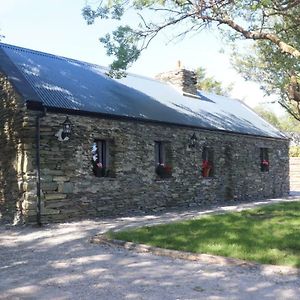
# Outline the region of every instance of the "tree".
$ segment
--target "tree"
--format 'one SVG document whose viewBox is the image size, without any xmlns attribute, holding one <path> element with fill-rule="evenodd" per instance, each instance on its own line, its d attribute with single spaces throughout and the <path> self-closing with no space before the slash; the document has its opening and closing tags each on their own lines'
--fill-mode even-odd
<svg viewBox="0 0 300 300">
<path fill-rule="evenodd" d="M 280 121 L 274 112 L 265 108 L 265 107 L 261 105 L 257 105 L 253 110 L 264 119 L 268 122 L 276 127 L 276 128 L 281 129 L 281 123 Z"/>
<path fill-rule="evenodd" d="M 212 77 L 208 77 L 206 76 L 206 72 L 204 68 L 201 67 L 196 70 L 197 80 L 197 88 L 201 90 L 216 94 L 225 96 L 229 96 L 230 92 L 232 91 L 233 85 L 231 84 L 228 86 L 223 87 L 222 82 L 216 80 Z"/>
<path fill-rule="evenodd" d="M 273 125 L 277 128 L 284 132 L 291 133 L 300 133 L 300 124 L 298 120 L 297 120 L 289 114 L 285 113 L 285 114 L 279 117 L 271 110 L 267 108 L 263 105 L 259 103 L 253 110 L 264 119 L 268 122 Z"/>
<path fill-rule="evenodd" d="M 288 114 L 287 114 L 282 117 L 281 117 L 279 121 L 280 121 L 280 127 L 282 131 L 287 132 L 291 132 L 300 133 L 300 125 L 299 121 L 298 121 L 290 115 Z"/>
<path fill-rule="evenodd" d="M 281 48 L 278 47 L 273 43 L 267 40 L 261 40 L 250 46 L 252 50 L 247 49 L 247 54 L 243 54 L 243 51 L 234 51 L 233 56 L 233 63 L 236 69 L 244 78 L 259 82 L 262 88 L 268 95 L 273 94 L 279 95 L 279 102 L 295 119 L 300 120 L 300 69 L 300 57 L 297 55 L 292 55 L 288 53 L 284 53 Z M 281 23 L 276 26 L 280 28 L 277 34 L 280 39 L 285 40 L 286 43 L 293 45 L 294 49 L 300 49 L 300 42 L 299 17 L 298 19 L 300 1 L 296 8 L 287 10 L 285 14 L 282 13 Z"/>
<path fill-rule="evenodd" d="M 280 104 L 284 106 L 292 115 L 300 120 L 300 68 L 299 64 L 300 54 L 300 0 L 200 0 L 196 1 L 190 0 L 102 0 L 97 7 L 85 6 L 83 10 L 83 15 L 89 24 L 93 23 L 96 18 L 122 20 L 129 8 L 135 10 L 140 17 L 141 21 L 136 28 L 125 25 L 121 25 L 113 32 L 100 39 L 107 49 L 107 54 L 115 56 L 115 61 L 111 64 L 112 75 L 120 75 L 138 58 L 141 53 L 160 32 L 169 28 L 178 30 L 177 36 L 184 36 L 210 27 L 214 25 L 234 42 L 244 39 L 255 41 L 257 56 L 248 56 L 245 64 L 238 68 L 245 77 L 252 78 L 264 83 L 263 87 L 267 93 L 278 92 L 281 97 Z M 144 11 L 148 13 L 155 12 L 155 21 L 147 21 Z M 271 77 L 276 73 L 275 80 Z"/>
</svg>

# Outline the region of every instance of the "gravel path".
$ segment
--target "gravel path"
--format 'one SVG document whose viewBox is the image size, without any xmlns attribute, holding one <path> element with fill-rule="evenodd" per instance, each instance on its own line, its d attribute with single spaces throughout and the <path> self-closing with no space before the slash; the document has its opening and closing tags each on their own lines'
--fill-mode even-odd
<svg viewBox="0 0 300 300">
<path fill-rule="evenodd" d="M 204 213 L 196 210 L 192 210 L 178 213 L 172 212 L 154 216 L 145 216 L 104 220 L 91 220 L 61 224 L 48 225 L 41 228 L 27 227 L 10 227 L 0 226 L 0 299 L 131 299 L 273 299 L 300 299 L 300 274 L 284 274 L 277 271 L 273 272 L 263 267 L 259 268 L 253 268 L 245 266 L 233 266 L 214 264 L 206 262 L 194 262 L 157 256 L 147 253 L 135 253 L 121 248 L 89 243 L 90 237 L 113 228 L 118 229 L 130 226 L 137 226 L 142 224 L 157 223 L 178 219 L 189 218 Z M 230 209 L 239 209 L 248 205 L 240 205 Z M 221 208 L 222 212 L 229 208 Z"/>
</svg>

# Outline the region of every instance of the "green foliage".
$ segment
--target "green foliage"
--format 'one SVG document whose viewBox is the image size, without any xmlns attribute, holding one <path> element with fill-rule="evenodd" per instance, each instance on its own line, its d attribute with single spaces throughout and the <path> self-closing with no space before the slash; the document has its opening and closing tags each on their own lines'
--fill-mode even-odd
<svg viewBox="0 0 300 300">
<path fill-rule="evenodd" d="M 138 58 L 140 54 L 159 33 L 168 29 L 172 29 L 172 33 L 176 32 L 181 39 L 187 35 L 213 26 L 229 40 L 234 43 L 234 57 L 233 61 L 237 70 L 247 79 L 255 80 L 260 83 L 267 94 L 278 94 L 280 98 L 279 102 L 287 111 L 300 120 L 300 66 L 299 62 L 300 56 L 300 2 L 296 0 L 285 1 L 257 0 L 240 0 L 236 1 L 220 0 L 189 1 L 185 0 L 134 0 L 130 1 L 114 0 L 102 0 L 92 5 L 87 4 L 83 9 L 82 13 L 88 24 L 92 24 L 96 18 L 124 21 L 114 32 L 100 39 L 107 50 L 107 55 L 112 55 L 115 59 L 110 68 L 119 76 Z M 140 18 L 141 22 L 132 27 L 123 24 L 128 20 L 126 14 L 127 10 L 135 11 Z M 243 53 L 238 46 L 239 39 L 249 39 L 255 42 L 252 49 L 247 48 Z M 212 89 L 224 92 L 217 83 L 210 79 L 206 84 L 208 89 Z M 143 16 L 143 12 L 152 13 L 149 21 Z"/>
<path fill-rule="evenodd" d="M 290 113 L 294 113 L 296 117 L 300 115 L 294 101 L 289 98 L 289 86 L 292 73 L 300 74 L 300 68 L 299 59 L 282 53 L 274 44 L 266 41 L 260 41 L 251 46 L 251 50 L 247 49 L 246 48 L 247 54 L 243 54 L 243 51 L 238 51 L 238 47 L 232 54 L 232 62 L 235 68 L 246 80 L 250 80 L 258 82 L 267 95 L 273 94 L 278 95 L 279 103 Z M 300 31 L 298 35 L 300 41 Z M 300 49 L 300 42 L 298 42 L 298 45 Z"/>
<path fill-rule="evenodd" d="M 300 157 L 300 146 L 290 146 L 289 149 L 289 156 L 292 157 Z"/>
<path fill-rule="evenodd" d="M 260 105 L 254 108 L 255 112 L 268 122 L 283 132 L 285 132 L 291 139 L 291 145 L 289 149 L 289 153 L 290 157 L 300 157 L 300 146 L 298 146 L 300 143 L 300 122 L 290 115 L 286 113 L 282 116 L 278 117 L 276 115 L 272 110 L 268 109 L 262 105 Z"/>
<path fill-rule="evenodd" d="M 292 115 L 300 121 L 300 112 L 298 104 L 300 100 L 299 96 L 291 95 L 290 91 L 291 85 L 291 79 L 294 74 L 298 81 L 298 90 L 299 92 L 300 74 L 299 52 L 296 56 L 286 52 L 275 43 L 266 39 L 260 40 L 245 49 L 241 49 L 235 44 L 235 51 L 233 51 L 233 63 L 237 71 L 247 80 L 252 80 L 258 82 L 267 95 L 274 94 L 278 94 L 279 103 Z M 270 18 L 270 24 L 279 40 L 290 46 L 295 50 L 300 49 L 300 19 L 296 17 L 300 12 L 300 4 L 294 1 L 286 2 L 287 8 L 276 13 L 274 9 L 267 13 L 274 14 L 274 18 Z"/>
<path fill-rule="evenodd" d="M 253 110 L 268 122 L 273 125 L 280 130 L 285 133 L 292 138 L 292 145 L 289 148 L 289 156 L 292 157 L 300 157 L 300 146 L 298 146 L 299 142 L 300 126 L 300 122 L 290 115 L 289 114 L 285 114 L 285 115 L 278 118 L 275 113 L 271 110 L 270 109 L 266 109 L 263 105 L 256 106 Z"/>
<path fill-rule="evenodd" d="M 290 115 L 286 114 L 286 115 L 280 118 L 280 128 L 283 130 L 281 131 L 290 132 L 300 133 L 300 122 Z"/>
<path fill-rule="evenodd" d="M 125 71 L 128 67 L 133 61 L 137 60 L 140 54 L 140 50 L 139 50 L 137 45 L 138 41 L 132 29 L 128 26 L 120 26 L 117 30 L 112 33 L 112 37 L 109 33 L 104 37 L 100 38 L 100 42 L 105 43 L 108 56 L 109 55 L 113 55 L 117 58 L 111 65 L 111 69 L 109 75 L 113 77 L 119 78 L 123 76 Z"/>
<path fill-rule="evenodd" d="M 82 13 L 85 19 L 89 25 L 93 24 L 96 18 L 105 19 L 111 19 L 120 20 L 122 16 L 124 13 L 124 8 L 122 4 L 118 1 L 110 2 L 110 1 L 102 6 L 101 5 L 97 7 L 98 8 L 94 10 L 88 5 L 83 8 Z"/>
<path fill-rule="evenodd" d="M 231 91 L 233 87 L 232 84 L 226 87 L 222 86 L 222 82 L 216 80 L 212 77 L 210 77 L 206 76 L 206 72 L 205 69 L 200 67 L 196 70 L 197 80 L 197 88 L 201 90 L 216 94 L 225 96 L 229 96 Z"/>
<path fill-rule="evenodd" d="M 123 240 L 146 244 L 157 247 L 191 252 L 196 253 L 205 253 L 230 257 L 270 264 L 285 265 L 300 267 L 300 242 L 299 238 L 300 214 L 300 202 L 291 202 L 266 206 L 259 208 L 240 212 L 206 216 L 199 219 L 150 227 L 144 227 L 121 232 L 109 233 L 110 237 Z"/>
<path fill-rule="evenodd" d="M 255 112 L 268 122 L 276 127 L 276 128 L 281 129 L 281 123 L 274 112 L 270 110 L 268 110 L 261 105 L 257 106 L 254 109 Z"/>
</svg>

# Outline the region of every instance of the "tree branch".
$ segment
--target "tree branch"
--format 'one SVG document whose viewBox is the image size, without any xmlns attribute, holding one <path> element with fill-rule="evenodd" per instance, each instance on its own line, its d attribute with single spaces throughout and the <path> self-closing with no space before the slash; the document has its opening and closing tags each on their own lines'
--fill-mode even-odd
<svg viewBox="0 0 300 300">
<path fill-rule="evenodd" d="M 297 58 L 300 58 L 300 51 L 288 44 L 281 40 L 277 35 L 270 33 L 260 32 L 247 30 L 232 20 L 226 17 L 222 18 L 206 16 L 199 16 L 200 19 L 205 20 L 218 22 L 219 24 L 223 24 L 227 25 L 233 29 L 237 32 L 241 33 L 246 39 L 259 40 L 268 40 L 277 45 L 282 52 L 285 53 L 289 54 Z"/>
</svg>

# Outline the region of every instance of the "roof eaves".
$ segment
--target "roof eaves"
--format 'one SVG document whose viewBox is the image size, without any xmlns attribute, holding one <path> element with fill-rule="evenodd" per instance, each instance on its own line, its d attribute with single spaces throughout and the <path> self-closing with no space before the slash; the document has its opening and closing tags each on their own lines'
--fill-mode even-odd
<svg viewBox="0 0 300 300">
<path fill-rule="evenodd" d="M 272 124 L 267 121 L 262 117 L 251 107 L 246 103 L 243 101 L 239 99 L 235 98 L 234 100 L 238 101 L 239 102 L 246 107 L 251 111 L 257 115 L 257 117 L 258 117 L 268 124 L 270 126 L 276 130 L 277 130 L 283 135 L 287 138 L 285 139 L 289 139 L 290 138 L 286 135 L 287 134 L 283 132 Z"/>
<path fill-rule="evenodd" d="M 42 110 L 46 109 L 47 112 L 58 113 L 66 113 L 70 115 L 76 115 L 83 116 L 92 117 L 125 121 L 139 122 L 155 124 L 160 124 L 170 126 L 198 129 L 205 131 L 221 133 L 243 136 L 255 137 L 273 140 L 284 140 L 288 141 L 290 139 L 286 137 L 274 137 L 270 136 L 258 135 L 247 133 L 236 132 L 227 130 L 211 128 L 189 125 L 174 123 L 155 120 L 139 118 L 128 116 L 123 116 L 104 113 L 87 111 L 79 110 L 67 109 L 65 108 L 39 105 L 34 101 L 27 101 L 28 104 L 27 108 L 33 110 Z"/>
</svg>

